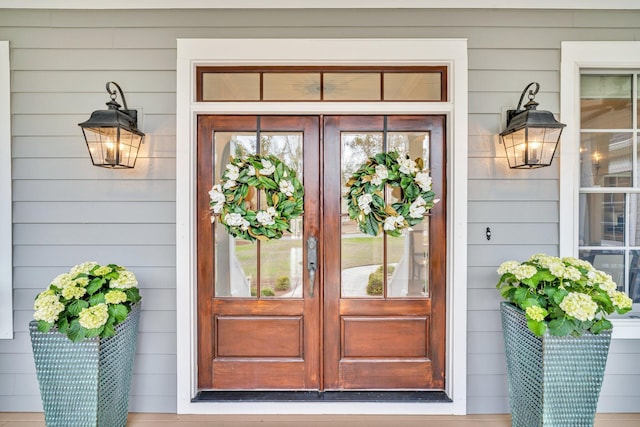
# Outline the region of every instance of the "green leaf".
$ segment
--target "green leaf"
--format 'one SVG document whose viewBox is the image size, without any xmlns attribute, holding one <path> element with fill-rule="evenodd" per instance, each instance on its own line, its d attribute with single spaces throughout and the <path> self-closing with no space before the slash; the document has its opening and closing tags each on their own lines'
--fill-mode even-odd
<svg viewBox="0 0 640 427">
<path fill-rule="evenodd" d="M 546 330 L 547 328 L 546 324 L 542 321 L 537 321 L 528 319 L 527 323 L 528 327 L 536 336 L 542 336 Z"/>
<path fill-rule="evenodd" d="M 69 327 L 69 323 L 67 318 L 65 317 L 60 317 L 57 323 L 59 332 L 65 334 L 66 334 L 67 331 Z"/>
<path fill-rule="evenodd" d="M 590 329 L 592 333 L 597 334 L 605 330 L 607 330 L 612 329 L 613 325 L 612 324 L 609 320 L 605 319 L 601 319 L 593 323 L 591 329 Z"/>
<path fill-rule="evenodd" d="M 38 323 L 37 327 L 38 331 L 43 332 L 47 332 L 53 327 L 53 323 L 49 323 L 43 320 L 39 320 Z"/>
<path fill-rule="evenodd" d="M 115 335 L 115 328 L 112 324 L 108 323 L 104 325 L 103 330 L 100 336 L 103 338 L 107 338 Z"/>
<path fill-rule="evenodd" d="M 89 295 L 91 295 L 98 291 L 106 282 L 106 279 L 105 279 L 101 277 L 96 277 L 87 285 L 86 290 Z"/>
<path fill-rule="evenodd" d="M 128 310 L 126 306 L 122 304 L 118 304 L 114 305 L 110 305 L 109 310 L 110 316 L 112 312 L 115 319 L 115 324 L 121 323 L 121 322 L 125 320 L 128 314 Z"/>
<path fill-rule="evenodd" d="M 105 303 L 105 297 L 104 293 L 100 292 L 93 295 L 89 298 L 89 305 L 92 306 L 96 305 L 100 303 Z"/>
<path fill-rule="evenodd" d="M 104 326 L 103 327 L 91 329 L 87 329 L 85 335 L 86 338 L 98 337 L 103 332 Z"/>
<path fill-rule="evenodd" d="M 89 302 L 82 300 L 74 300 L 69 304 L 67 308 L 67 312 L 72 316 L 78 316 L 81 311 L 89 306 Z"/>
<path fill-rule="evenodd" d="M 125 292 L 127 296 L 127 300 L 131 302 L 133 304 L 138 303 L 141 299 L 138 288 L 129 288 L 125 290 Z"/>
<path fill-rule="evenodd" d="M 574 328 L 573 322 L 565 317 L 560 317 L 562 318 L 555 319 L 549 322 L 549 331 L 551 335 L 558 336 L 565 336 L 569 335 Z"/>
<path fill-rule="evenodd" d="M 521 306 L 525 303 L 524 302 L 528 297 L 529 293 L 527 288 L 523 287 L 518 287 L 514 295 L 514 301 L 517 305 Z"/>
<path fill-rule="evenodd" d="M 78 319 L 74 319 L 71 323 L 67 331 L 67 335 L 73 342 L 77 342 L 81 341 L 85 338 L 87 330 L 80 325 Z"/>
</svg>

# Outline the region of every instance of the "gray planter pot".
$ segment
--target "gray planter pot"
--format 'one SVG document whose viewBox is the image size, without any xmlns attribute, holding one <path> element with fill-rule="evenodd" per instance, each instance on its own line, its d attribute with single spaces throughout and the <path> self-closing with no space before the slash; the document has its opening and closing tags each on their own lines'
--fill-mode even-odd
<svg viewBox="0 0 640 427">
<path fill-rule="evenodd" d="M 31 321 L 29 327 L 36 369 L 47 426 L 74 427 L 113 427 L 126 426 L 128 411 L 128 404 L 140 312 L 140 304 L 136 304 L 124 322 L 116 326 L 116 335 L 105 339 L 93 338 L 76 343 L 69 340 L 67 336 L 56 331 L 44 333 L 37 331 L 37 321 Z"/>
<path fill-rule="evenodd" d="M 611 337 L 611 330 L 596 335 L 588 333 L 580 337 L 557 337 L 546 334 L 541 337 L 535 336 L 527 327 L 527 322 L 523 311 L 508 302 L 501 302 L 501 308 L 508 376 L 510 405 L 513 427 L 561 426 L 572 427 L 593 426 L 597 405 L 602 383 Z"/>
</svg>

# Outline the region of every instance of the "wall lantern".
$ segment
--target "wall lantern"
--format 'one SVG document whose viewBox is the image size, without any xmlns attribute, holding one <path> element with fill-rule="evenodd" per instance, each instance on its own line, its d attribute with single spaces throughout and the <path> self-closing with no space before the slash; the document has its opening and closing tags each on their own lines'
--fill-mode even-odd
<svg viewBox="0 0 640 427">
<path fill-rule="evenodd" d="M 106 89 L 111 98 L 106 104 L 109 110 L 102 110 L 94 111 L 88 120 L 78 125 L 82 128 L 84 137 L 94 166 L 110 168 L 134 168 L 140 145 L 143 141 L 145 134 L 137 128 L 137 111 L 128 109 L 124 95 L 119 85 L 114 82 L 106 82 Z M 115 86 L 120 94 L 125 109 L 120 109 L 121 105 L 115 101 L 117 94 L 116 90 L 110 88 L 111 84 Z"/>
<path fill-rule="evenodd" d="M 504 145 L 510 168 L 526 169 L 542 167 L 551 165 L 562 131 L 566 125 L 557 121 L 551 112 L 537 110 L 538 103 L 533 100 L 540 87 L 537 82 L 532 82 L 523 91 L 516 110 L 507 110 L 507 128 L 500 133 L 501 141 Z M 521 109 L 523 99 L 528 89 L 535 85 L 535 89 L 529 91 L 528 95 L 529 101 L 524 105 L 524 109 Z"/>
</svg>

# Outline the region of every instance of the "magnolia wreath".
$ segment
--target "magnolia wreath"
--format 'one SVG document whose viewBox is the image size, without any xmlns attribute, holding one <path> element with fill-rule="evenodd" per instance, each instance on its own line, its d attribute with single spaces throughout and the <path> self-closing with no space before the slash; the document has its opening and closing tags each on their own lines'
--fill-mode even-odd
<svg viewBox="0 0 640 427">
<path fill-rule="evenodd" d="M 394 152 L 380 153 L 369 158 L 350 178 L 346 184 L 348 191 L 344 197 L 347 201 L 349 216 L 352 220 L 356 220 L 361 231 L 372 236 L 377 236 L 383 229 L 388 235 L 397 237 L 401 235 L 403 229 L 417 224 L 423 220 L 424 216 L 434 205 L 435 193 L 431 191 L 432 183 L 431 177 L 423 168 L 423 161 L 420 157 L 415 160 L 410 159 L 408 155 Z M 400 194 L 396 201 L 389 204 L 385 203 L 384 190 L 386 185 L 400 189 Z"/>
<path fill-rule="evenodd" d="M 303 201 L 304 191 L 301 183 L 296 176 L 296 172 L 272 155 L 251 155 L 241 158 L 232 158 L 227 165 L 219 184 L 214 185 L 209 194 L 213 222 L 218 215 L 220 221 L 232 236 L 250 241 L 280 239 L 285 231 L 290 231 L 291 221 L 303 214 Z M 253 210 L 254 189 L 264 191 L 267 208 L 262 210 Z"/>
</svg>

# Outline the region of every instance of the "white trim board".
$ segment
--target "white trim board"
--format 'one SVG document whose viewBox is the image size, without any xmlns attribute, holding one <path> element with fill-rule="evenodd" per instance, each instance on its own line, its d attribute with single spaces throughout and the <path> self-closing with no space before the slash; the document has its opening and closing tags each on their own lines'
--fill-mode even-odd
<svg viewBox="0 0 640 427">
<path fill-rule="evenodd" d="M 449 414 L 466 414 L 467 330 L 467 139 L 468 74 L 467 41 L 462 39 L 199 39 L 177 39 L 177 146 L 176 150 L 177 174 L 176 216 L 177 242 L 177 412 L 197 414 Z M 448 184 L 447 283 L 446 391 L 452 403 L 286 402 L 191 402 L 196 390 L 196 246 L 195 223 L 195 182 L 196 116 L 206 114 L 309 114 L 332 113 L 355 114 L 361 113 L 378 114 L 445 114 L 447 118 L 447 180 Z M 450 74 L 448 78 L 450 101 L 442 103 L 274 103 L 195 103 L 195 65 L 327 65 L 448 65 Z"/>
<path fill-rule="evenodd" d="M 273 9 L 429 9 L 492 9 L 565 10 L 640 10 L 640 5 L 637 0 L 611 0 L 607 1 L 599 0 L 539 0 L 535 1 L 527 0 L 486 0 L 482 1 L 474 0 L 431 0 L 427 2 L 419 0 L 306 0 L 302 2 L 298 0 L 236 0 L 232 2 L 225 0 L 112 0 L 106 2 L 102 0 L 58 0 L 54 2 L 50 0 L 0 0 L 0 8 L 10 9 L 102 9 L 106 10 L 127 9 Z"/>
<path fill-rule="evenodd" d="M 609 41 L 581 42 L 561 42 L 561 93 L 560 120 L 567 125 L 559 148 L 560 160 L 559 239 L 559 251 L 561 256 L 571 256 L 578 257 L 578 212 L 579 208 L 578 195 L 580 184 L 579 168 L 580 124 L 579 98 L 580 94 L 580 70 L 592 68 L 599 69 L 640 69 L 640 42 L 636 41 L 613 42 Z M 640 338 L 640 320 L 625 318 L 627 319 L 611 319 L 614 325 L 612 337 L 622 339 Z"/>
<path fill-rule="evenodd" d="M 13 339 L 12 274 L 12 209 L 11 136 L 10 87 L 9 41 L 0 41 L 0 121 L 1 125 L 0 130 L 0 339 Z"/>
</svg>

